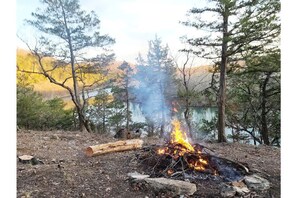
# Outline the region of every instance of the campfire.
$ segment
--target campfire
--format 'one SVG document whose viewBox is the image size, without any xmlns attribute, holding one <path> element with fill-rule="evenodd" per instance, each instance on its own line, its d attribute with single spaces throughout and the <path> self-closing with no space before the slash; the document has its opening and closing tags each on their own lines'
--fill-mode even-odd
<svg viewBox="0 0 297 198">
<path fill-rule="evenodd" d="M 192 146 L 187 137 L 186 133 L 185 133 L 181 131 L 180 122 L 176 120 L 175 119 L 172 123 L 174 127 L 173 126 L 173 131 L 171 134 L 171 138 L 169 143 L 165 144 L 165 147 L 162 147 L 157 149 L 157 153 L 158 155 L 162 155 L 166 158 L 170 158 L 174 160 L 174 161 L 178 161 L 181 160 L 181 162 L 185 162 L 185 168 L 188 168 L 197 171 L 204 171 L 212 174 L 215 175 L 217 174 L 216 170 L 209 164 L 209 160 L 206 155 L 202 153 L 202 149 L 204 148 L 198 145 L 194 145 Z M 174 173 L 173 168 L 169 168 L 167 172 L 170 176 Z"/>
<path fill-rule="evenodd" d="M 142 153 L 137 157 L 144 168 L 145 172 L 154 177 L 162 177 L 180 179 L 188 179 L 194 181 L 198 179 L 222 179 L 226 181 L 233 181 L 240 180 L 249 170 L 243 165 L 224 158 L 217 157 L 209 153 L 211 150 L 200 144 L 192 144 L 184 131 L 182 131 L 180 122 L 177 120 L 173 120 L 172 123 L 173 129 L 171 133 L 170 138 L 164 145 L 156 145 L 144 148 Z"/>
</svg>

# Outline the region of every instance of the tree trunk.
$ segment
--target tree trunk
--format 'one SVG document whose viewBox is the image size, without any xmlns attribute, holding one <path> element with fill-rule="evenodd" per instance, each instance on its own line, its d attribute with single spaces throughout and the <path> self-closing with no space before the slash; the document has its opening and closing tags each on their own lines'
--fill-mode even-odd
<svg viewBox="0 0 297 198">
<path fill-rule="evenodd" d="M 226 10 L 223 16 L 223 32 L 222 51 L 221 61 L 220 74 L 220 83 L 219 90 L 218 109 L 218 142 L 225 142 L 227 141 L 225 133 L 225 111 L 226 91 L 226 76 L 227 56 L 227 48 L 228 40 L 227 42 L 228 34 L 228 15 L 226 14 Z M 225 9 L 227 9 L 226 7 L 225 5 Z"/>
<path fill-rule="evenodd" d="M 161 121 L 160 136 L 161 137 L 165 136 L 164 135 L 164 131 L 165 119 L 164 109 L 164 105 L 161 106 L 163 106 L 162 111 L 162 116 L 161 114 L 162 118 L 161 117 L 162 120 Z"/>
<path fill-rule="evenodd" d="M 155 126 L 153 121 L 151 122 L 149 122 L 148 125 L 148 137 L 152 137 L 154 134 Z"/>
<path fill-rule="evenodd" d="M 102 122 L 102 129 L 103 133 L 106 133 L 107 132 L 106 125 L 106 108 L 104 103 L 103 109 Z"/>
<path fill-rule="evenodd" d="M 79 92 L 77 84 L 77 80 L 75 68 L 75 57 L 73 52 L 71 34 L 68 27 L 68 23 L 66 19 L 66 14 L 65 14 L 63 6 L 62 6 L 63 16 L 65 18 L 63 18 L 65 25 L 66 32 L 67 34 L 68 44 L 70 55 L 70 59 L 71 69 L 73 82 L 74 98 L 72 99 L 76 100 L 73 102 L 77 104 L 76 106 L 79 117 L 79 127 L 80 131 L 84 131 L 86 129 L 89 132 L 91 132 L 90 128 L 87 123 L 85 123 L 86 121 L 83 114 L 80 99 Z M 62 3 L 60 4 L 63 5 Z M 85 126 L 85 129 L 84 128 Z"/>
<path fill-rule="evenodd" d="M 190 120 L 190 116 L 189 103 L 187 99 L 186 102 L 186 108 L 184 112 L 184 116 L 188 129 L 188 133 L 191 139 L 193 138 L 192 129 Z"/>
<path fill-rule="evenodd" d="M 187 76 L 186 71 L 186 67 L 187 63 L 189 60 L 189 54 L 188 52 L 186 62 L 184 64 L 182 69 L 183 81 L 183 85 L 185 88 L 186 93 L 185 101 L 186 99 L 185 106 L 184 116 L 188 129 L 188 133 L 191 139 L 192 137 L 193 139 L 192 129 L 190 119 L 190 110 L 189 108 L 191 104 L 190 95 L 190 91 L 188 85 L 188 83 L 186 77 Z M 189 73 L 188 82 L 190 79 L 190 75 Z"/>
<path fill-rule="evenodd" d="M 164 133 L 164 124 L 162 122 L 160 129 L 160 137 L 163 137 Z"/>
<path fill-rule="evenodd" d="M 160 91 L 163 95 L 164 97 L 161 102 L 161 121 L 160 132 L 159 136 L 162 137 L 164 136 L 164 132 L 165 120 L 165 105 L 166 107 L 165 102 L 165 91 L 161 83 L 159 84 L 160 90 Z"/>
<path fill-rule="evenodd" d="M 82 117 L 78 112 L 78 114 L 79 120 L 78 118 L 79 122 L 79 129 L 81 132 L 85 132 L 86 131 L 86 127 L 84 126 L 84 122 Z"/>
<path fill-rule="evenodd" d="M 83 110 L 78 110 L 79 127 L 79 128 L 81 132 L 83 132 L 87 131 L 88 132 L 92 132 L 92 130 L 88 120 L 87 120 L 82 112 L 81 111 Z"/>
<path fill-rule="evenodd" d="M 129 122 L 130 118 L 129 111 L 129 96 L 128 85 L 128 81 L 126 84 L 126 109 L 127 107 L 126 112 L 126 130 L 128 134 L 129 132 L 130 129 L 129 128 Z"/>
<path fill-rule="evenodd" d="M 262 94 L 261 111 L 261 133 L 264 143 L 264 144 L 268 145 L 270 144 L 269 137 L 267 122 L 266 111 L 267 95 L 266 88 L 271 75 L 272 74 L 268 73 L 264 81 L 262 88 Z"/>
</svg>

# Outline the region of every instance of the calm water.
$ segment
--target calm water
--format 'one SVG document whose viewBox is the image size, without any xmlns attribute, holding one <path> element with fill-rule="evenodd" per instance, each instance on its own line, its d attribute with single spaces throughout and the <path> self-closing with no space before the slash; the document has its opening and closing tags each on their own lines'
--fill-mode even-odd
<svg viewBox="0 0 297 198">
<path fill-rule="evenodd" d="M 200 129 L 203 124 L 203 120 L 211 121 L 217 114 L 217 108 L 213 107 L 194 107 L 196 108 L 192 108 L 192 123 L 194 123 L 195 133 L 195 137 L 200 139 L 210 138 L 211 134 L 207 134 Z M 139 105 L 139 104 L 130 103 L 130 110 L 132 113 L 132 121 L 137 122 L 145 122 L 145 118 L 143 114 Z M 225 132 L 226 130 L 226 135 L 232 134 L 232 129 L 227 127 L 226 126 Z M 178 117 L 183 118 L 182 112 L 178 112 Z M 254 144 L 253 140 L 251 139 L 250 138 L 249 143 L 250 144 Z M 228 139 L 228 141 L 232 142 L 232 139 Z"/>
</svg>

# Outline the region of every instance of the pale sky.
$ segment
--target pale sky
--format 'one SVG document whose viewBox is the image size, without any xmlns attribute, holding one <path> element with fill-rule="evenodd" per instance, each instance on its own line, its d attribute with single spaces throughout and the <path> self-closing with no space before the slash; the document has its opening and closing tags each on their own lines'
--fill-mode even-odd
<svg viewBox="0 0 297 198">
<path fill-rule="evenodd" d="M 194 30 L 179 23 L 179 21 L 185 21 L 187 12 L 189 9 L 204 1 L 194 0 L 81 0 L 80 3 L 82 9 L 89 11 L 94 10 L 101 21 L 101 33 L 108 34 L 116 40 L 116 44 L 112 47 L 116 55 L 116 59 L 121 61 L 125 60 L 130 62 L 134 62 L 139 52 L 145 56 L 148 48 L 148 41 L 154 39 L 156 34 L 161 38 L 164 44 L 168 44 L 171 51 L 172 55 L 176 55 L 177 51 L 185 46 L 180 41 L 180 37 L 194 31 Z M 30 13 L 35 11 L 39 5 L 39 0 L 16 0 L 16 30 L 18 35 L 25 39 L 34 40 L 34 29 L 24 25 L 24 18 L 30 18 Z M 17 46 L 25 49 L 25 45 L 17 38 Z"/>
</svg>

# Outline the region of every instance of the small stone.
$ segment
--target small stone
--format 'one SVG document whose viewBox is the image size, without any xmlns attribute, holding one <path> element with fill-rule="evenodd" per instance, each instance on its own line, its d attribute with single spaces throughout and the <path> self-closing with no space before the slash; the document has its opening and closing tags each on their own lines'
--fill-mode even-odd
<svg viewBox="0 0 297 198">
<path fill-rule="evenodd" d="M 250 192 L 250 191 L 246 186 L 244 187 L 237 187 L 235 186 L 233 187 L 237 194 L 242 196 L 243 195 L 244 195 Z"/>
<path fill-rule="evenodd" d="M 227 198 L 230 197 L 234 197 L 236 193 L 236 191 L 234 187 L 232 186 L 226 185 L 228 184 L 223 184 L 221 187 L 221 193 L 220 191 L 221 197 Z"/>
<path fill-rule="evenodd" d="M 134 173 L 128 173 L 128 177 L 132 179 L 138 180 L 142 180 L 149 177 L 149 175 L 144 175 L 137 172 L 132 172 Z"/>
<path fill-rule="evenodd" d="M 43 140 L 47 140 L 45 141 L 50 140 L 50 137 L 46 137 L 48 136 L 44 137 L 43 136 Z"/>
<path fill-rule="evenodd" d="M 249 193 L 250 191 L 247 187 L 244 182 L 240 181 L 238 182 L 232 182 L 232 185 L 234 189 L 237 193 L 239 195 L 243 195 Z"/>
<path fill-rule="evenodd" d="M 55 135 L 51 135 L 50 138 L 50 139 L 59 140 L 60 139 L 57 134 L 53 134 Z"/>
<path fill-rule="evenodd" d="M 244 181 L 248 187 L 249 188 L 253 190 L 259 191 L 264 190 L 266 190 L 270 188 L 270 184 L 268 180 L 263 178 L 256 174 L 251 175 L 245 176 Z"/>
<path fill-rule="evenodd" d="M 19 171 L 21 171 L 25 170 L 25 168 L 18 168 Z"/>
</svg>

